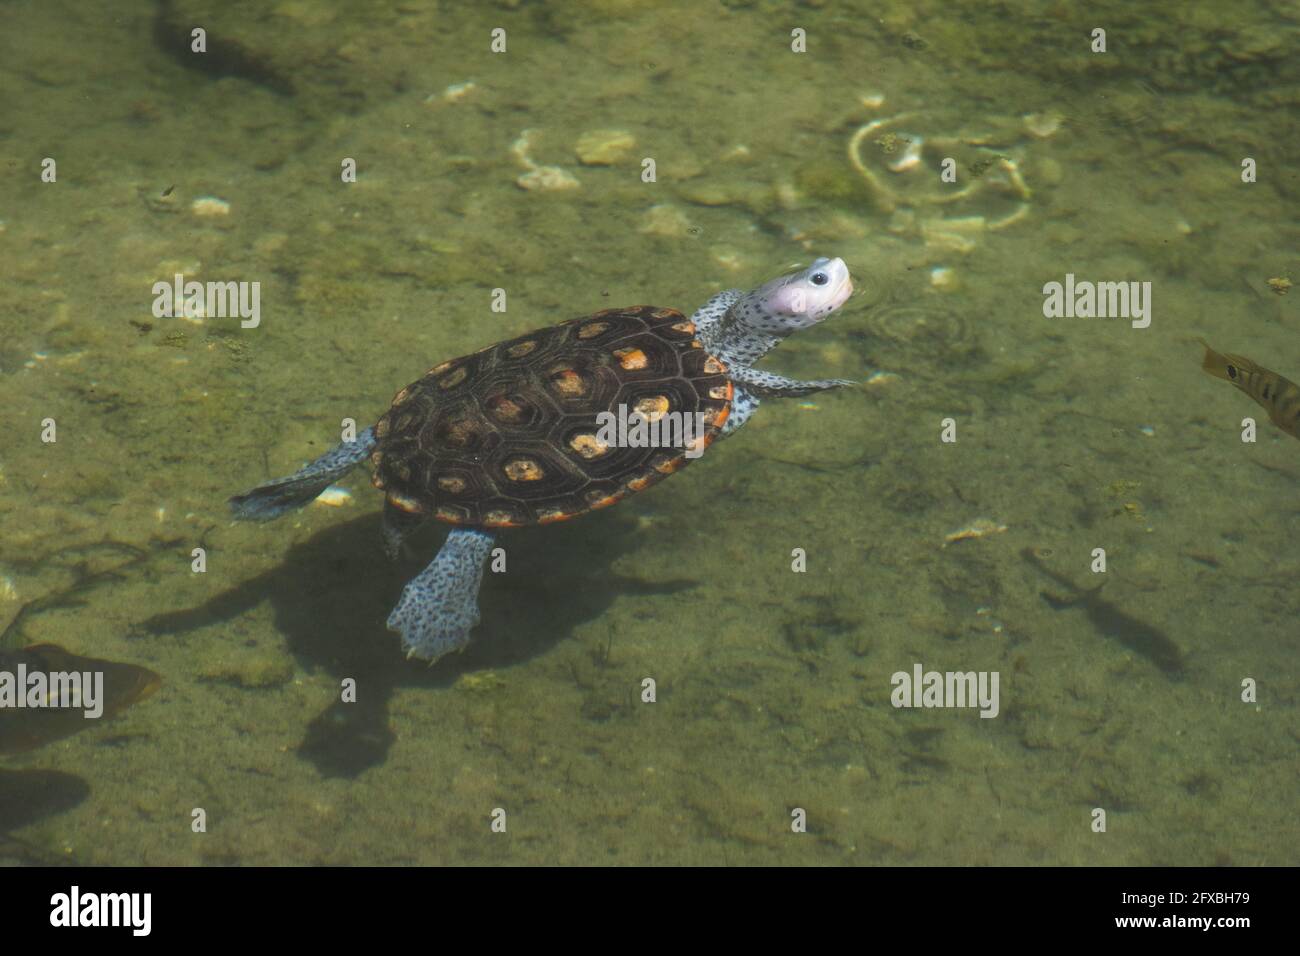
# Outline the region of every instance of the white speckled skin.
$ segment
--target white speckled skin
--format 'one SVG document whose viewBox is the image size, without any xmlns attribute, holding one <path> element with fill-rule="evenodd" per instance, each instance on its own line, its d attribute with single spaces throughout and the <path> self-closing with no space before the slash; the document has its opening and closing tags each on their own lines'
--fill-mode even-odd
<svg viewBox="0 0 1300 956">
<path fill-rule="evenodd" d="M 401 597 L 387 620 L 387 629 L 400 633 L 408 658 L 414 657 L 433 662 L 451 652 L 463 650 L 470 640 L 470 632 L 480 619 L 477 599 L 485 564 L 494 543 L 494 536 L 479 529 L 452 529 L 434 561 L 404 587 Z"/>
<path fill-rule="evenodd" d="M 792 333 L 817 324 L 845 302 L 853 290 L 848 270 L 841 259 L 819 258 L 806 269 L 775 279 L 748 293 L 732 289 L 714 296 L 693 315 L 699 337 L 709 351 L 724 362 L 734 387 L 732 407 L 720 436 L 732 434 L 751 416 L 762 397 L 793 397 L 856 383 L 844 380 L 798 381 L 751 367 Z M 408 656 L 432 662 L 469 644 L 472 628 L 480 621 L 477 599 L 486 560 L 494 542 L 493 534 L 479 529 L 453 528 L 434 560 L 407 585 L 387 621 L 388 628 L 399 633 Z M 269 520 L 308 503 L 357 464 L 366 459 L 377 443 L 371 428 L 366 430 L 352 443 L 336 447 L 287 478 L 278 479 L 229 500 L 233 513 L 239 519 Z M 421 523 L 417 517 L 398 513 L 391 506 L 385 509 L 384 541 L 391 558 L 397 556 L 402 540 Z"/>
<path fill-rule="evenodd" d="M 376 444 L 373 428 L 366 428 L 353 442 L 341 443 L 290 476 L 271 481 L 245 494 L 231 498 L 229 504 L 235 517 L 241 520 L 271 520 L 314 501 L 330 484 L 343 476 L 357 464 L 367 459 Z"/>
<path fill-rule="evenodd" d="M 846 302 L 852 291 L 851 277 L 843 259 L 818 258 L 806 269 L 777 278 L 748 293 L 731 289 L 714 296 L 692 316 L 701 340 L 709 350 L 726 364 L 735 388 L 731 413 L 721 432 L 721 438 L 734 433 L 748 420 L 764 397 L 797 397 L 857 383 L 846 380 L 799 381 L 751 367 L 792 333 L 819 323 Z"/>
</svg>

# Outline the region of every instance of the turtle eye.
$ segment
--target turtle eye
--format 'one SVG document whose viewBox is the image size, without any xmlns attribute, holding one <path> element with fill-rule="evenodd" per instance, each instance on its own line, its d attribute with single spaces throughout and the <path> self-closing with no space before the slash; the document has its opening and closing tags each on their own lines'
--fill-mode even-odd
<svg viewBox="0 0 1300 956">
<path fill-rule="evenodd" d="M 826 284 L 829 280 L 827 275 L 823 272 L 816 272 L 811 278 L 811 282 L 815 285 L 821 286 Z"/>
</svg>

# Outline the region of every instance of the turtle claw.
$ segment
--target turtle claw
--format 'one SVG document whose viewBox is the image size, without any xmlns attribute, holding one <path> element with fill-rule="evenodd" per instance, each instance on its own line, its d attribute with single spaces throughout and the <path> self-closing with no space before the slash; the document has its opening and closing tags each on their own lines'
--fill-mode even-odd
<svg viewBox="0 0 1300 956">
<path fill-rule="evenodd" d="M 806 382 L 798 382 L 792 383 L 806 394 L 838 388 L 858 386 L 862 383 L 856 380 L 838 379 L 818 380 Z"/>
<path fill-rule="evenodd" d="M 403 594 L 387 621 L 388 629 L 399 633 L 408 660 L 413 658 L 426 661 L 431 665 L 449 653 L 461 651 L 471 642 L 471 630 L 479 621 L 477 605 L 473 606 L 470 617 L 448 609 L 431 606 L 431 598 L 426 594 L 412 594 L 413 582 L 404 589 Z"/>
</svg>

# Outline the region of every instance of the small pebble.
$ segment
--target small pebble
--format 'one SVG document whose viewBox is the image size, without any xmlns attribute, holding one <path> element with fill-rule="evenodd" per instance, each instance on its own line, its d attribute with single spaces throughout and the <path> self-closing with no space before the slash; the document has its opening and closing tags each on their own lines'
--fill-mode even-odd
<svg viewBox="0 0 1300 956">
<path fill-rule="evenodd" d="M 575 152 L 579 161 L 585 165 L 602 166 L 613 165 L 626 159 L 637 143 L 630 132 L 619 130 L 598 130 L 581 134 L 575 146 Z"/>
<path fill-rule="evenodd" d="M 353 498 L 347 490 L 335 485 L 330 485 L 314 500 L 318 503 L 333 507 L 340 507 L 349 504 Z"/>
<path fill-rule="evenodd" d="M 469 95 L 477 87 L 473 81 L 451 84 L 445 89 L 441 95 L 441 99 L 445 102 L 457 102 Z"/>
<path fill-rule="evenodd" d="M 682 238 L 692 235 L 692 224 L 684 212 L 673 204 L 663 203 L 651 207 L 646 213 L 640 229 L 642 233 L 669 238 Z"/>
<path fill-rule="evenodd" d="M 981 215 L 961 218 L 928 220 L 921 223 L 921 231 L 926 248 L 967 254 L 977 247 L 977 237 L 985 231 L 986 223 Z"/>
<path fill-rule="evenodd" d="M 951 267 L 937 266 L 930 270 L 929 276 L 930 284 L 933 288 L 943 291 L 954 291 L 959 285 L 957 275 Z"/>
<path fill-rule="evenodd" d="M 531 159 L 530 152 L 532 143 L 536 135 L 535 130 L 525 129 L 511 146 L 511 152 L 519 163 L 528 171 L 518 177 L 515 183 L 521 188 L 531 191 L 558 191 L 576 189 L 579 185 L 578 180 L 562 168 L 554 166 L 539 166 Z"/>
<path fill-rule="evenodd" d="M 215 197 L 207 196 L 196 198 L 191 204 L 191 211 L 196 215 L 202 217 L 218 217 L 230 215 L 230 206 L 228 202 Z"/>
<path fill-rule="evenodd" d="M 1059 131 L 1062 123 L 1062 115 L 1053 111 L 1042 113 L 1033 113 L 1024 115 L 1022 119 L 1025 129 L 1033 135 L 1039 138 L 1047 138 Z"/>
<path fill-rule="evenodd" d="M 912 136 L 899 157 L 887 163 L 887 167 L 894 173 L 902 172 L 920 165 L 922 161 L 923 139 L 919 136 Z"/>
<path fill-rule="evenodd" d="M 713 249 L 710 253 L 712 260 L 719 266 L 732 272 L 741 272 L 746 266 L 746 261 L 741 254 L 731 250 L 721 249 Z"/>
<path fill-rule="evenodd" d="M 525 190 L 545 192 L 570 190 L 578 188 L 580 184 L 576 178 L 562 168 L 554 166 L 539 166 L 519 176 L 516 180 L 516 184 Z"/>
<path fill-rule="evenodd" d="M 681 190 L 681 196 L 691 203 L 711 207 L 722 206 L 736 201 L 735 191 L 719 183 L 699 183 L 688 185 Z"/>
</svg>

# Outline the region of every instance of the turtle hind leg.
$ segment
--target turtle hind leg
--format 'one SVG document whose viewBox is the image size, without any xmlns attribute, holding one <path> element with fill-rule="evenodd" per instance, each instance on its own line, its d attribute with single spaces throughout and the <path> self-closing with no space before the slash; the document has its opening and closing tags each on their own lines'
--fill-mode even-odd
<svg viewBox="0 0 1300 956">
<path fill-rule="evenodd" d="M 368 428 L 353 441 L 342 443 L 293 474 L 267 483 L 228 500 L 235 519 L 243 520 L 272 520 L 309 503 L 357 464 L 366 459 L 376 444 L 372 428 Z"/>
<path fill-rule="evenodd" d="M 387 629 L 400 633 L 407 656 L 433 662 L 453 651 L 463 650 L 470 640 L 470 632 L 480 619 L 477 599 L 485 562 L 491 550 L 494 539 L 490 533 L 474 529 L 453 529 L 432 563 L 405 586 L 400 599 L 387 620 Z"/>
</svg>

